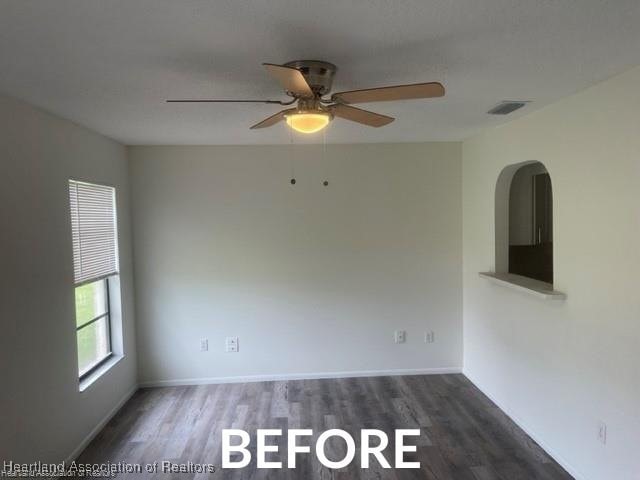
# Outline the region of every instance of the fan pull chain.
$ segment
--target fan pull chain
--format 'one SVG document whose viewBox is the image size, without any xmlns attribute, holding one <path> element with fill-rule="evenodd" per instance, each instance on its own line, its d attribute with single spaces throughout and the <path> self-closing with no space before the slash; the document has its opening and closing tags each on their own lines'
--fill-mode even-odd
<svg viewBox="0 0 640 480">
<path fill-rule="evenodd" d="M 291 185 L 295 185 L 296 183 L 295 172 L 295 157 L 293 149 L 294 142 L 293 137 L 293 132 L 291 128 L 288 128 L 289 132 L 290 140 L 290 154 L 289 158 L 290 162 L 290 181 Z"/>
<path fill-rule="evenodd" d="M 323 135 L 323 146 L 322 157 L 323 169 L 325 173 L 325 179 L 323 180 L 323 184 L 326 188 L 329 184 L 328 179 L 328 167 L 326 159 L 326 132 L 328 128 L 328 126 L 322 131 Z"/>
</svg>

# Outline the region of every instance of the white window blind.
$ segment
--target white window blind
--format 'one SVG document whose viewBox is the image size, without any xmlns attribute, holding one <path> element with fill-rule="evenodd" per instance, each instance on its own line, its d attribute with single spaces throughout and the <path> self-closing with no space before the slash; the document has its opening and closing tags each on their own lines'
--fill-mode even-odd
<svg viewBox="0 0 640 480">
<path fill-rule="evenodd" d="M 84 283 L 106 277 L 118 273 L 117 233 L 115 201 L 115 188 L 71 180 L 69 182 L 74 268 L 74 279 L 76 284 Z"/>
</svg>

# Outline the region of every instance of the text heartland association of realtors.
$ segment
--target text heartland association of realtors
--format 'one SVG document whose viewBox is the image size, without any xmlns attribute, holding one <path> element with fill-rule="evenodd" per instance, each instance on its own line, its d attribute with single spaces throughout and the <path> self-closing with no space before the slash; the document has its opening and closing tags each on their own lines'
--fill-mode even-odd
<svg viewBox="0 0 640 480">
<path fill-rule="evenodd" d="M 115 476 L 119 473 L 142 473 L 143 465 L 118 463 L 98 464 L 86 464 L 73 462 L 69 465 L 63 464 L 45 464 L 38 462 L 31 464 L 22 464 L 5 461 L 0 472 L 0 477 L 58 477 L 83 475 L 108 477 Z M 370 466 L 372 456 L 382 468 L 411 469 L 420 469 L 420 462 L 405 461 L 404 454 L 417 451 L 416 445 L 404 445 L 405 437 L 420 435 L 420 429 L 395 429 L 394 467 L 382 453 L 389 445 L 389 438 L 385 432 L 377 429 L 362 429 L 360 436 L 360 467 L 367 470 Z M 321 433 L 317 438 L 313 452 L 322 465 L 331 469 L 341 469 L 351 464 L 356 459 L 356 443 L 350 434 L 340 429 L 331 429 Z M 237 469 L 246 468 L 251 463 L 252 455 L 248 448 L 251 442 L 251 436 L 246 431 L 238 429 L 223 429 L 222 434 L 222 469 Z M 276 459 L 280 448 L 273 444 L 274 438 L 282 436 L 282 429 L 257 429 L 256 434 L 256 468 L 261 469 L 282 469 L 284 462 Z M 295 469 L 297 454 L 312 454 L 310 445 L 304 445 L 303 437 L 313 437 L 313 429 L 288 429 L 287 434 L 287 449 L 286 468 Z M 215 473 L 216 467 L 209 464 L 176 464 L 166 461 L 159 464 L 155 462 L 144 466 L 144 470 L 149 473 Z M 335 460 L 327 458 L 325 447 L 327 440 L 333 437 L 341 438 L 346 446 L 346 452 L 343 458 Z M 271 458 L 267 462 L 267 454 Z"/>
</svg>

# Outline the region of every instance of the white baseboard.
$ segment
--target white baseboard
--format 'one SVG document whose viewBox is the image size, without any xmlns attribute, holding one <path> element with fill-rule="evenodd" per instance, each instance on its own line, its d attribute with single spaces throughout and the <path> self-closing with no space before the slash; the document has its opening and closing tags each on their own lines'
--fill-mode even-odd
<svg viewBox="0 0 640 480">
<path fill-rule="evenodd" d="M 422 375 L 445 374 L 462 373 L 462 367 L 443 367 L 439 368 L 411 369 L 372 370 L 364 371 L 352 371 L 309 373 L 278 374 L 240 376 L 214 377 L 208 377 L 162 380 L 147 381 L 140 383 L 140 387 L 160 387 L 194 385 L 259 382 L 270 381 L 303 380 L 360 377 L 394 376 L 411 375 Z"/>
<path fill-rule="evenodd" d="M 587 480 L 587 478 L 552 449 L 535 432 L 519 419 L 517 415 L 507 406 L 496 399 L 489 393 L 475 380 L 466 372 L 462 372 L 468 380 L 472 383 L 499 408 L 521 429 L 530 437 L 552 458 L 570 474 L 576 480 Z"/>
<path fill-rule="evenodd" d="M 132 389 L 125 394 L 118 402 L 101 420 L 81 442 L 67 458 L 67 464 L 77 459 L 83 451 L 113 417 L 132 396 L 139 389 L 138 385 L 135 385 Z"/>
</svg>

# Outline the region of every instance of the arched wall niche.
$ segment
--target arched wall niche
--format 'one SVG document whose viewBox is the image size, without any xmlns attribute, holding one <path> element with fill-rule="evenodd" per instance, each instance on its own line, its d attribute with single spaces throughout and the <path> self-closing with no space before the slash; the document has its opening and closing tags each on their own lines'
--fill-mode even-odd
<svg viewBox="0 0 640 480">
<path fill-rule="evenodd" d="M 495 190 L 495 273 L 514 273 L 553 284 L 553 246 L 552 237 L 553 231 L 551 182 L 548 170 L 542 162 L 531 160 L 506 166 L 499 174 Z M 548 210 L 545 216 L 535 213 L 536 203 L 536 185 L 541 183 L 533 180 L 539 176 L 545 176 L 536 180 L 546 180 L 548 192 Z M 529 264 L 546 271 L 546 273 L 522 271 L 522 258 Z M 546 217 L 548 225 L 543 227 L 535 224 L 542 217 Z M 512 187 L 522 189 L 523 182 L 529 190 L 522 192 L 512 192 Z M 531 208 L 531 212 L 525 210 L 525 214 L 531 217 L 520 218 L 523 209 Z M 526 206 L 513 203 L 527 201 Z M 510 225 L 516 221 L 520 225 Z M 513 183 L 517 175 L 517 183 Z M 525 182 L 532 182 L 528 186 Z M 520 208 L 519 212 L 514 208 Z M 510 265 L 510 253 L 512 257 Z"/>
</svg>

